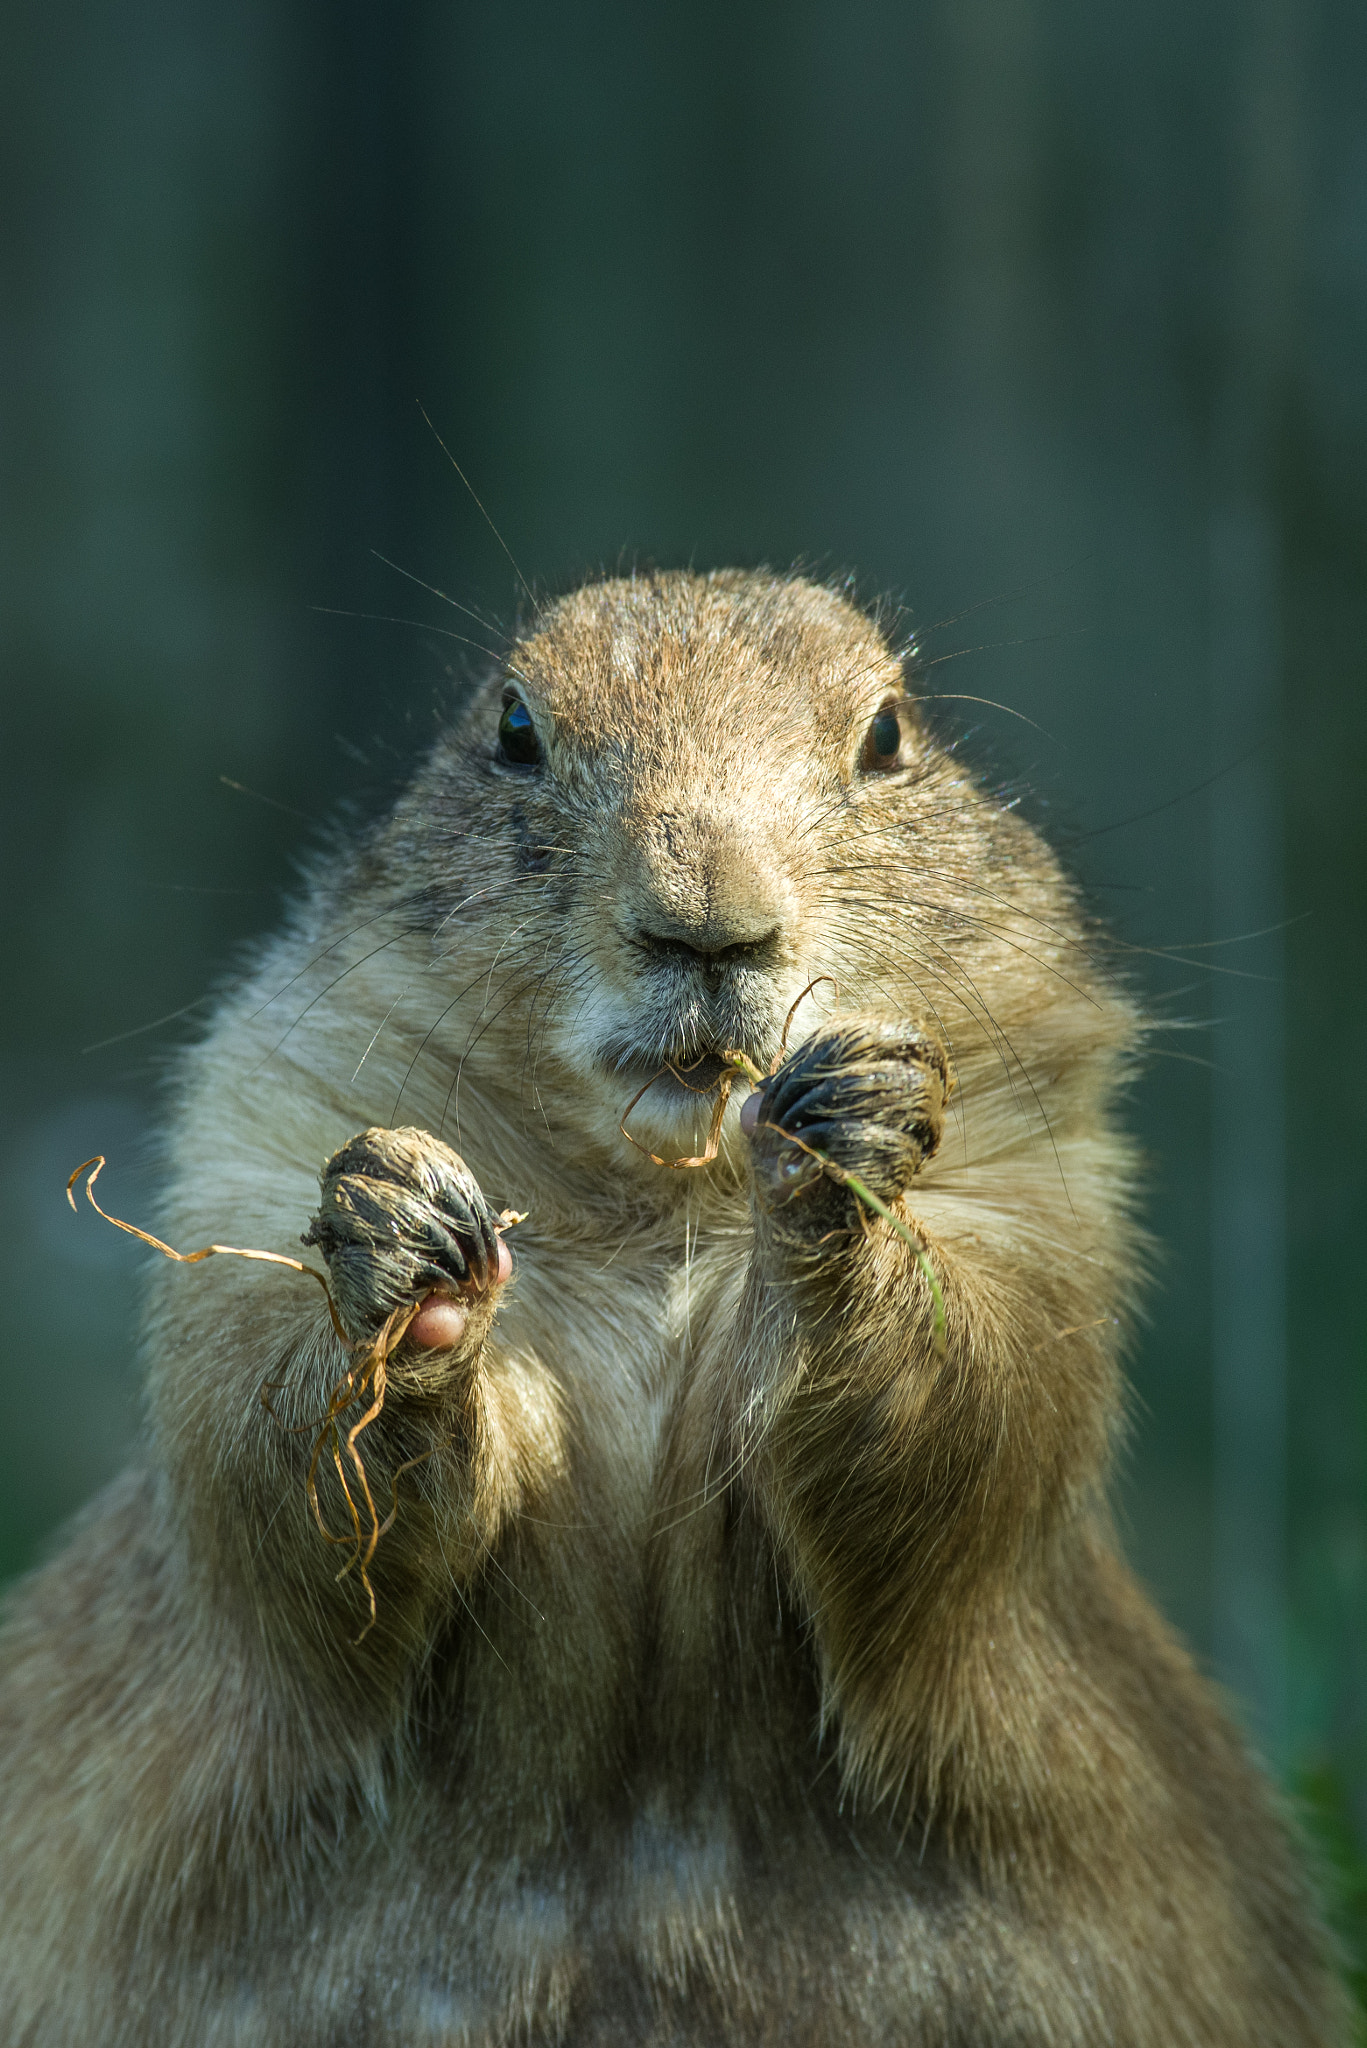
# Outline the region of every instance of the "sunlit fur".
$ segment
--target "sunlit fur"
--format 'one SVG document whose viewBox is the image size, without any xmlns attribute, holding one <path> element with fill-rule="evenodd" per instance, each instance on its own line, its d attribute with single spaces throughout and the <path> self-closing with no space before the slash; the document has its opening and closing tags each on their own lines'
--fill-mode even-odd
<svg viewBox="0 0 1367 2048">
<path fill-rule="evenodd" d="M 799 580 L 723 573 L 610 580 L 539 612 L 378 829 L 320 859 L 308 895 L 182 1065 L 165 1152 L 164 1235 L 297 1252 L 325 1157 L 365 1125 L 422 1124 L 460 1150 L 496 1207 L 521 1208 L 514 1281 L 464 1349 L 400 1365 L 364 1448 L 373 1487 L 418 1454 L 373 1565 L 379 1622 L 356 1648 L 364 1596 L 306 1510 L 307 1450 L 343 1357 L 310 1283 L 229 1259 L 149 1273 L 145 1461 L 99 1501 L 13 1603 L 0 1655 L 0 2040 L 40 2048 L 343 2048 L 343 2044 L 1080 2044 L 1280 2048 L 1345 2039 L 1323 1943 L 1281 1820 L 1222 1711 L 1116 1556 L 1102 1495 L 1122 1413 L 1118 1365 L 1139 1279 L 1134 1150 L 1112 1118 L 1140 1028 L 1050 851 L 929 738 L 910 696 L 897 765 L 869 764 L 865 734 L 905 677 L 878 626 L 839 595 Z M 658 1067 L 736 1043 L 767 1068 L 792 1005 L 794 1045 L 837 1010 L 910 1016 L 947 1048 L 956 1083 L 941 1145 L 906 1195 L 944 1294 L 948 1343 L 938 1356 L 925 1276 L 888 1226 L 799 1260 L 754 1215 L 734 1101 L 717 1161 L 695 1172 L 656 1167 L 617 1128 L 627 1101 Z M 666 1156 L 699 1150 L 711 1104 L 663 1078 L 632 1113 L 632 1136 Z M 712 988 L 639 936 L 675 926 L 750 948 Z M 525 697 L 545 749 L 541 768 L 500 765 L 495 734 L 507 689 Z M 338 1527 L 345 1509 L 325 1467 L 323 1507 Z"/>
</svg>

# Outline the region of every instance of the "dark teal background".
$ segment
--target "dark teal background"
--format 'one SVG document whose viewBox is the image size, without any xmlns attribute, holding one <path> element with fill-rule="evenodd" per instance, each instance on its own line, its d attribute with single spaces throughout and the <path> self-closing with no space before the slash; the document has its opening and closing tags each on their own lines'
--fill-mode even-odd
<svg viewBox="0 0 1367 2048">
<path fill-rule="evenodd" d="M 480 630 L 399 572 L 510 619 L 517 579 L 418 412 L 424 406 L 536 585 L 619 561 L 810 563 L 896 595 L 920 623 L 939 713 L 995 778 L 1019 783 L 1086 881 L 1165 1028 L 1136 1095 L 1163 1258 L 1134 1370 L 1138 1397 L 1121 1501 L 1131 1555 L 1203 1657 L 1218 1657 L 1243 1528 L 1268 1621 L 1260 1678 L 1224 1662 L 1278 1768 L 1367 1841 L 1367 1394 L 1363 1258 L 1367 1058 L 1362 935 L 1367 858 L 1367 14 L 1349 1 L 942 0 L 674 8 L 297 0 L 35 7 L 8 15 L 0 92 L 0 513 L 4 746 L 4 1423 L 0 1565 L 16 1571 L 126 1455 L 135 1430 L 135 1247 L 64 1207 L 65 1174 L 95 1149 L 110 1153 L 106 1198 L 123 1214 L 147 1213 L 158 1066 L 250 934 L 274 923 L 298 852 L 341 802 L 382 803 L 465 670 Z M 1211 1242 L 1249 1189 L 1287 1285 L 1285 1407 L 1255 1422 L 1250 1456 L 1212 1420 Z M 1212 1070 L 1235 1075 L 1247 1189 L 1211 1154 Z M 1261 835 L 1247 917 L 1213 879 L 1230 817 Z M 1231 580 L 1219 566 L 1229 521 L 1257 542 Z M 1244 693 L 1244 634 L 1266 686 Z"/>
</svg>

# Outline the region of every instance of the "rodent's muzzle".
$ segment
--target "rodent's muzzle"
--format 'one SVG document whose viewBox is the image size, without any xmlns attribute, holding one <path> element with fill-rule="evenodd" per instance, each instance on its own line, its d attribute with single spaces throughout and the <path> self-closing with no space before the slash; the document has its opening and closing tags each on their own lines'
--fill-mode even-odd
<svg viewBox="0 0 1367 2048">
<path fill-rule="evenodd" d="M 686 812 L 663 810 L 625 829 L 617 879 L 619 930 L 655 961 L 681 967 L 715 981 L 737 964 L 767 966 L 779 958 L 788 897 L 769 845 L 738 819 L 705 810 Z"/>
<path fill-rule="evenodd" d="M 717 992 L 732 969 L 748 967 L 761 969 L 776 964 L 780 952 L 781 926 L 773 921 L 767 928 L 735 936 L 736 924 L 715 920 L 699 926 L 665 918 L 654 924 L 638 922 L 631 941 L 653 963 L 700 975 L 707 989 Z"/>
<path fill-rule="evenodd" d="M 690 1086 L 700 1085 L 690 1068 L 735 1047 L 755 1058 L 769 1046 L 793 954 L 791 890 L 772 839 L 721 801 L 713 808 L 644 807 L 622 824 L 613 865 L 612 963 L 603 962 L 623 1012 L 600 1037 L 596 1057 L 612 1070 L 648 1073 L 664 1062 L 690 1070 Z"/>
</svg>

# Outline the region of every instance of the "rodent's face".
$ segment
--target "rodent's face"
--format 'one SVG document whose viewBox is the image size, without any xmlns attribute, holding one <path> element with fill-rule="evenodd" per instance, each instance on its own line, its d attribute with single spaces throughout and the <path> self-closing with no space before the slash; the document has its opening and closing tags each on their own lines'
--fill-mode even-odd
<svg viewBox="0 0 1367 2048">
<path fill-rule="evenodd" d="M 576 1119 L 613 1138 L 626 1103 L 655 1076 L 631 1123 L 647 1144 L 686 1151 L 712 1105 L 692 1089 L 712 1089 L 728 1047 L 768 1068 L 795 1002 L 794 1044 L 830 1009 L 880 992 L 885 1005 L 905 882 L 901 860 L 936 761 L 905 695 L 901 667 L 867 617 L 825 588 L 765 577 L 672 575 L 592 585 L 559 605 L 512 652 L 503 674 L 483 690 L 458 738 L 462 807 L 472 814 L 471 853 L 507 869 L 507 917 L 499 947 L 528 967 L 512 1011 L 526 1009 L 539 1095 L 560 1084 Z M 869 952 L 882 920 L 887 945 Z"/>
</svg>

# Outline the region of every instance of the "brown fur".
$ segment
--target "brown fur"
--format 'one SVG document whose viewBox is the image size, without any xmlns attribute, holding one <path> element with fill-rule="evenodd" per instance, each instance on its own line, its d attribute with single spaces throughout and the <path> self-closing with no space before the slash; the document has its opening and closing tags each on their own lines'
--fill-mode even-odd
<svg viewBox="0 0 1367 2048">
<path fill-rule="evenodd" d="M 365 1438 L 372 1483 L 424 1450 L 373 1564 L 379 1623 L 355 1648 L 364 1599 L 306 1513 L 308 1438 L 274 1424 L 257 1397 L 268 1379 L 290 1424 L 320 1415 L 343 1358 L 313 1289 L 228 1259 L 151 1275 L 148 1459 L 100 1501 L 11 1604 L 0 1681 L 0 2037 L 9 2048 L 503 2043 L 1062 2044 L 1286 2048 L 1347 2038 L 1325 1946 L 1275 1806 L 1213 1697 L 1115 1556 L 1102 1494 L 1122 1409 L 1117 1357 L 1135 1293 L 1134 1154 L 1112 1114 L 1140 1029 L 1049 850 L 976 788 L 905 704 L 904 768 L 868 772 L 863 736 L 904 679 L 876 626 L 836 594 L 795 579 L 673 574 L 590 586 L 540 616 L 371 836 L 328 857 L 295 920 L 184 1064 L 170 1137 L 164 1235 L 296 1251 L 324 1159 L 363 1125 L 420 1125 L 456 1145 L 494 1205 L 526 1209 L 511 1287 L 461 1351 L 395 1363 L 385 1412 Z M 900 1204 L 926 1243 L 947 1309 L 941 1356 L 924 1274 L 884 1223 L 799 1255 L 751 1191 L 750 1148 L 729 1111 L 719 1160 L 695 1174 L 658 1169 L 617 1132 L 636 1066 L 740 1037 L 767 1067 L 791 1003 L 815 976 L 793 1042 L 833 1011 L 908 1018 L 947 1050 L 956 1082 L 939 1142 Z M 645 915 L 756 947 L 740 986 L 668 1001 L 632 934 Z M 710 1106 L 657 1090 L 633 1114 L 633 1135 L 669 1154 L 696 1150 Z M 492 740 L 511 675 L 549 746 L 543 773 L 500 768 Z"/>
</svg>

